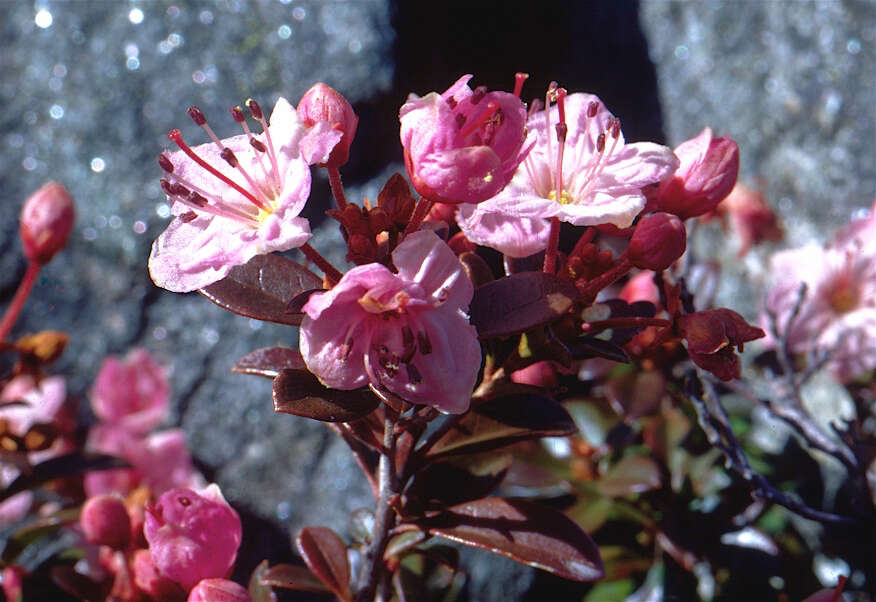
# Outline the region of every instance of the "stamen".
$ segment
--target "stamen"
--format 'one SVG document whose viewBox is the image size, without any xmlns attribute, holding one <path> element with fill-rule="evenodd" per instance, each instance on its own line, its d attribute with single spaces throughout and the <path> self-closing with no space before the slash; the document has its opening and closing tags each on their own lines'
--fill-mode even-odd
<svg viewBox="0 0 876 602">
<path fill-rule="evenodd" d="M 417 385 L 423 382 L 422 376 L 416 367 L 411 363 L 406 363 L 406 367 L 408 375 L 408 378 L 411 384 Z"/>
<path fill-rule="evenodd" d="M 587 113 L 587 117 L 592 118 L 596 116 L 598 111 L 599 105 L 598 101 L 591 101 L 588 105 Z"/>
<path fill-rule="evenodd" d="M 598 153 L 603 153 L 605 146 L 605 133 L 601 132 L 597 138 L 596 149 Z"/>
<path fill-rule="evenodd" d="M 547 153 L 548 157 L 553 156 L 550 128 L 550 110 L 551 104 L 555 99 L 555 93 L 558 86 L 556 80 L 549 83 L 545 98 L 545 131 L 547 146 Z"/>
<path fill-rule="evenodd" d="M 173 173 L 174 167 L 172 163 L 167 156 L 162 153 L 158 157 L 158 162 L 160 166 L 165 172 L 169 173 Z"/>
<path fill-rule="evenodd" d="M 458 103 L 453 97 L 449 97 L 446 101 L 452 110 L 456 108 L 458 104 Z"/>
<path fill-rule="evenodd" d="M 261 155 L 267 152 L 266 146 L 254 136 L 247 123 L 243 111 L 239 106 L 229 108 L 234 120 L 239 123 L 247 136 L 251 147 L 257 151 L 256 158 L 264 175 L 264 187 L 260 188 L 267 197 L 276 197 L 281 191 L 275 187 L 275 182 L 274 178 L 265 165 Z"/>
<path fill-rule="evenodd" d="M 567 133 L 567 128 L 565 112 L 565 102 L 566 91 L 563 87 L 557 90 L 557 104 L 559 116 L 559 121 L 556 126 L 556 130 L 558 143 L 557 162 L 555 174 L 555 182 L 556 200 L 562 203 L 563 183 L 563 163 L 565 142 Z"/>
<path fill-rule="evenodd" d="M 210 173 L 239 192 L 255 205 L 261 209 L 267 211 L 271 210 L 251 193 L 219 171 L 194 152 L 183 140 L 181 133 L 178 129 L 173 129 L 168 134 L 168 138 L 175 142 L 186 154 L 202 167 Z"/>
<path fill-rule="evenodd" d="M 543 102 L 539 99 L 535 97 L 530 104 L 527 117 L 527 121 L 531 119 L 536 113 L 542 110 L 544 106 Z"/>
<path fill-rule="evenodd" d="M 518 72 L 515 75 L 515 85 L 514 89 L 513 94 L 519 98 L 521 97 L 522 88 L 525 81 L 528 79 L 529 75 L 528 73 Z"/>
<path fill-rule="evenodd" d="M 478 86 L 473 92 L 470 99 L 472 105 L 476 105 L 484 98 L 487 93 L 487 86 Z"/>
<path fill-rule="evenodd" d="M 424 331 L 420 331 L 417 335 L 417 340 L 419 352 L 423 355 L 427 355 L 432 353 L 432 347 L 431 342 L 427 335 Z"/>
<path fill-rule="evenodd" d="M 282 188 L 279 178 L 279 171 L 274 148 L 266 120 L 258 103 L 254 100 L 250 98 L 245 103 L 254 118 L 258 120 L 262 126 L 264 135 L 267 142 L 268 151 L 268 155 L 273 169 L 272 173 L 276 190 L 279 192 Z"/>
<path fill-rule="evenodd" d="M 456 124 L 459 129 L 462 129 L 466 121 L 466 117 L 465 115 L 461 113 L 456 113 L 455 118 Z"/>
<path fill-rule="evenodd" d="M 487 103 L 486 109 L 478 118 L 467 125 L 464 129 L 460 131 L 460 136 L 464 138 L 467 137 L 473 133 L 482 125 L 488 121 L 499 109 L 499 104 L 493 101 Z"/>
<path fill-rule="evenodd" d="M 220 205 L 209 204 L 207 199 L 199 193 L 191 190 L 178 182 L 172 183 L 167 180 L 163 179 L 159 181 L 163 192 L 168 196 L 192 209 L 213 215 L 232 219 L 252 224 L 258 224 L 253 215 L 248 215 L 234 208 Z M 186 221 L 191 221 L 193 217 Z"/>
</svg>

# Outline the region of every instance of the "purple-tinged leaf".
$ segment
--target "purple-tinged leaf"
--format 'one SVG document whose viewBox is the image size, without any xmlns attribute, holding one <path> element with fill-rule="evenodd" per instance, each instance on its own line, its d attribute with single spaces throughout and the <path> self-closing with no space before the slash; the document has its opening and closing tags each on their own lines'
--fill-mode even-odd
<svg viewBox="0 0 876 602">
<path fill-rule="evenodd" d="M 578 432 L 574 422 L 562 405 L 549 398 L 536 395 L 522 394 L 493 399 L 475 406 L 458 420 L 450 430 L 436 442 L 428 452 L 430 458 L 487 451 L 525 440 L 549 436 L 566 436 Z"/>
<path fill-rule="evenodd" d="M 264 577 L 269 571 L 268 560 L 263 560 L 254 570 L 250 578 L 248 585 L 248 592 L 253 602 L 277 602 L 277 598 L 270 584 L 265 581 Z"/>
<path fill-rule="evenodd" d="M 299 313 L 288 313 L 287 306 L 300 293 L 322 287 L 322 280 L 304 266 L 278 255 L 269 254 L 256 256 L 245 264 L 232 269 L 227 277 L 200 290 L 203 295 L 222 308 L 240 315 L 261 320 L 293 325 L 300 325 L 303 315 Z"/>
<path fill-rule="evenodd" d="M 412 515 L 424 507 L 433 508 L 440 508 L 488 496 L 502 482 L 512 462 L 511 454 L 483 454 L 474 457 L 448 461 L 436 462 L 417 472 L 404 493 L 404 504 L 407 512 Z"/>
<path fill-rule="evenodd" d="M 466 545 L 490 551 L 571 580 L 580 581 L 594 581 L 604 577 L 604 570 L 598 550 L 593 540 L 570 519 L 556 510 L 529 501 L 498 498 L 486 498 L 450 507 L 446 511 L 419 521 L 419 527 L 433 535 Z"/>
<path fill-rule="evenodd" d="M 368 391 L 363 389 L 350 391 L 335 390 L 324 387 L 315 376 L 305 370 L 296 370 L 284 369 L 274 379 L 272 391 L 275 412 L 287 413 L 326 422 L 351 422 L 373 411 L 379 404 L 379 400 Z"/>
<path fill-rule="evenodd" d="M 296 538 L 296 545 L 298 550 L 311 572 L 321 581 L 342 601 L 349 602 L 352 598 L 350 587 L 350 568 L 347 556 L 347 547 L 341 538 L 331 529 L 324 527 L 306 527 L 301 530 Z"/>
<path fill-rule="evenodd" d="M 304 567 L 287 564 L 278 564 L 268 569 L 261 574 L 261 582 L 268 586 L 287 589 L 320 593 L 329 593 L 330 591 L 311 571 Z"/>
<path fill-rule="evenodd" d="M 515 334 L 552 321 L 567 313 L 578 297 L 577 289 L 571 282 L 543 272 L 521 272 L 488 283 L 476 288 L 470 307 L 470 321 L 476 328 L 481 339 Z"/>
<path fill-rule="evenodd" d="M 237 360 L 232 368 L 232 372 L 258 375 L 273 378 L 279 375 L 281 371 L 286 369 L 297 370 L 305 370 L 306 366 L 299 352 L 294 349 L 283 347 L 268 347 L 255 350 Z"/>
<path fill-rule="evenodd" d="M 593 337 L 580 337 L 569 345 L 569 349 L 573 359 L 580 360 L 598 357 L 621 363 L 629 363 L 630 359 L 625 350 L 611 341 L 607 341 Z"/>
</svg>

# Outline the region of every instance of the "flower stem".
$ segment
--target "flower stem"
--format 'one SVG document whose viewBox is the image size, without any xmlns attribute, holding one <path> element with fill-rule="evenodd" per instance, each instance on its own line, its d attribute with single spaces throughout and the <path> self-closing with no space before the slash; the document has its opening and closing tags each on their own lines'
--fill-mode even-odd
<svg viewBox="0 0 876 602">
<path fill-rule="evenodd" d="M 556 270 L 556 265 L 559 241 L 560 221 L 558 217 L 551 217 L 548 242 L 545 254 L 543 271 L 550 274 L 554 274 Z"/>
<path fill-rule="evenodd" d="M 649 326 L 664 327 L 671 325 L 672 321 L 660 318 L 636 317 L 618 317 L 586 323 L 584 329 L 586 333 L 590 334 L 604 330 L 614 328 L 643 327 Z"/>
<path fill-rule="evenodd" d="M 24 276 L 20 283 L 11 303 L 7 309 L 0 324 L 0 341 L 3 341 L 10 332 L 31 292 L 42 265 L 34 261 L 30 261 Z"/>
<path fill-rule="evenodd" d="M 324 273 L 330 284 L 333 286 L 339 282 L 343 275 L 317 251 L 307 243 L 306 243 L 298 249 Z"/>
<path fill-rule="evenodd" d="M 337 167 L 327 167 L 327 170 L 331 189 L 339 210 L 343 210 L 346 206 L 347 202 L 339 171 Z"/>
<path fill-rule="evenodd" d="M 602 274 L 580 286 L 579 284 L 579 292 L 582 303 L 591 303 L 600 291 L 613 283 L 634 267 L 625 254 L 619 257 L 617 263 Z"/>
<path fill-rule="evenodd" d="M 431 200 L 421 197 L 416 205 L 409 222 L 404 231 L 403 235 L 406 236 L 411 233 L 417 231 L 434 204 Z"/>
</svg>

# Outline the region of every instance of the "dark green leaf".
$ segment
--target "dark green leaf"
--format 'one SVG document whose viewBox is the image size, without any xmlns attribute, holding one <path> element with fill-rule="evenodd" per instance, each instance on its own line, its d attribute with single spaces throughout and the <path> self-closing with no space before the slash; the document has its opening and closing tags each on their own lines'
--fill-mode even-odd
<svg viewBox="0 0 876 602">
<path fill-rule="evenodd" d="M 373 411 L 379 405 L 379 400 L 368 391 L 363 389 L 348 391 L 335 390 L 324 387 L 315 376 L 304 370 L 283 369 L 273 381 L 273 402 L 275 412 L 286 413 L 327 422 L 351 422 Z"/>
<path fill-rule="evenodd" d="M 225 278 L 200 290 L 203 295 L 219 306 L 236 314 L 261 320 L 293 325 L 301 325 L 302 313 L 289 313 L 287 306 L 300 293 L 322 287 L 322 280 L 302 265 L 278 255 L 269 254 L 256 256 L 244 265 L 234 267 Z"/>
<path fill-rule="evenodd" d="M 604 571 L 598 550 L 591 538 L 566 516 L 551 508 L 523 500 L 496 498 L 486 498 L 451 507 L 436 515 L 419 521 L 419 526 L 431 534 L 508 557 L 520 562 L 574 581 L 594 581 L 603 577 Z"/>
<path fill-rule="evenodd" d="M 577 290 L 573 283 L 543 272 L 521 272 L 488 283 L 476 288 L 470 307 L 470 322 L 476 327 L 480 338 L 489 338 L 519 333 L 554 320 L 563 315 L 571 308 L 578 296 Z"/>
<path fill-rule="evenodd" d="M 0 493 L 0 502 L 22 491 L 35 489 L 42 483 L 60 478 L 74 476 L 88 471 L 130 467 L 127 463 L 120 459 L 106 454 L 78 451 L 52 458 L 34 466 L 29 474 L 22 474 Z"/>
<path fill-rule="evenodd" d="M 232 372 L 259 375 L 274 378 L 284 369 L 301 370 L 307 369 L 298 350 L 282 347 L 268 347 L 255 350 L 240 358 L 232 368 Z"/>
<path fill-rule="evenodd" d="M 331 590 L 341 601 L 348 602 L 352 598 L 350 587 L 350 568 L 347 556 L 347 547 L 341 538 L 332 530 L 326 527 L 306 527 L 301 530 L 296 538 L 296 545 L 298 550 L 311 572 Z"/>
</svg>

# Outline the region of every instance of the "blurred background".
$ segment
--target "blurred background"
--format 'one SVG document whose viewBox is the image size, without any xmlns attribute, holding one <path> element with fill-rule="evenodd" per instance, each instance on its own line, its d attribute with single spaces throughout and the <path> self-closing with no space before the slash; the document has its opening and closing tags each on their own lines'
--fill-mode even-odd
<svg viewBox="0 0 876 602">
<path fill-rule="evenodd" d="M 234 359 L 257 347 L 297 344 L 297 331 L 228 314 L 197 294 L 177 295 L 153 287 L 145 268 L 151 242 L 168 222 L 169 207 L 159 188 L 156 155 L 169 146 L 166 131 L 178 126 L 192 144 L 206 141 L 184 110 L 197 103 L 221 138 L 239 133 L 227 110 L 252 96 L 268 109 L 280 95 L 294 103 L 317 80 L 331 85 L 352 101 L 361 121 L 349 164 L 341 170 L 351 201 L 374 196 L 387 175 L 402 168 L 396 113 L 408 94 L 442 90 L 464 73 L 474 73 L 473 84 L 511 90 L 516 70 L 531 73 L 522 97 L 542 97 L 549 82 L 599 95 L 621 121 L 627 141 L 653 140 L 674 146 L 708 126 L 737 140 L 741 149 L 740 181 L 760 190 L 785 224 L 787 246 L 827 239 L 838 226 L 863 212 L 876 196 L 876 1 L 720 1 L 612 0 L 550 3 L 543 7 L 496 1 L 280 0 L 16 2 L 4 1 L 0 31 L 0 306 L 7 305 L 25 269 L 17 234 L 17 215 L 26 196 L 47 180 L 60 180 L 75 198 L 78 219 L 69 245 L 44 271 L 15 334 L 49 328 L 68 331 L 72 340 L 56 371 L 68 375 L 71 393 L 85 400 L 101 358 L 141 345 L 156 353 L 170 370 L 175 408 L 172 422 L 183 426 L 199 466 L 245 515 L 243 575 L 264 556 L 276 563 L 291 555 L 288 534 L 307 524 L 330 524 L 343 533 L 350 510 L 372 506 L 369 490 L 342 446 L 322 425 L 272 412 L 269 381 L 228 373 Z M 735 261 L 738 240 L 709 236 L 702 251 L 725 264 L 718 301 L 754 319 L 768 246 Z M 471 553 L 469 600 L 544 599 L 544 579 L 514 562 Z M 315 246 L 344 266 L 335 228 L 320 219 L 330 197 L 324 174 L 316 170 L 308 216 L 314 220 Z"/>
</svg>

